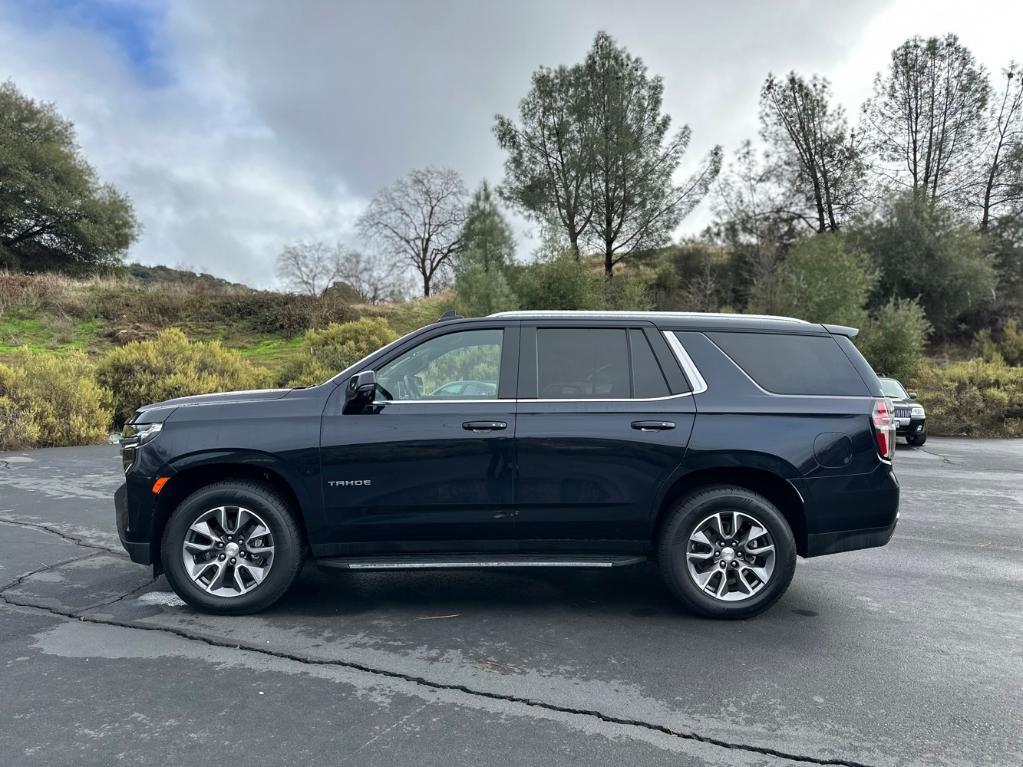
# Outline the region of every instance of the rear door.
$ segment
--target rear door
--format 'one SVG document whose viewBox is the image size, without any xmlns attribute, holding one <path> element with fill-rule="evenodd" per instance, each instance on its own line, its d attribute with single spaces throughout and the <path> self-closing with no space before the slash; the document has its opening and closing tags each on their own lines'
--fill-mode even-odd
<svg viewBox="0 0 1023 767">
<path fill-rule="evenodd" d="M 518 476 L 516 485 L 517 533 L 524 547 L 541 549 L 598 540 L 605 549 L 610 541 L 632 542 L 649 540 L 655 502 L 661 485 L 682 460 L 694 420 L 694 404 L 686 382 L 662 335 L 649 323 L 611 325 L 574 323 L 522 323 L 516 442 Z"/>
</svg>

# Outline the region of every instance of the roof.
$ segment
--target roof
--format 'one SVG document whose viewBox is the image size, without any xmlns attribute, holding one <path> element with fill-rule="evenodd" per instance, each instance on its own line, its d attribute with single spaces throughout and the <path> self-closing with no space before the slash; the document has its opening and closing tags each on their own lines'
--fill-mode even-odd
<svg viewBox="0 0 1023 767">
<path fill-rule="evenodd" d="M 796 318 L 766 315 L 713 313 L 707 312 L 608 311 L 591 311 L 543 310 L 539 311 L 510 311 L 491 314 L 490 318 L 529 320 L 606 320 L 645 321 L 652 322 L 663 328 L 713 330 L 772 330 L 778 332 L 820 334 L 828 331 L 820 325 Z"/>
</svg>

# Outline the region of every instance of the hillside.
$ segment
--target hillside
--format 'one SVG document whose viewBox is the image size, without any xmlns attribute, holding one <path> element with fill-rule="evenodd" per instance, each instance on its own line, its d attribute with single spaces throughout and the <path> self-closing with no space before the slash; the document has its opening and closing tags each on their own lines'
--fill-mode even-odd
<svg viewBox="0 0 1023 767">
<path fill-rule="evenodd" d="M 149 338 L 166 327 L 178 327 L 192 340 L 219 340 L 260 366 L 277 369 L 295 352 L 306 330 L 367 316 L 383 316 L 399 334 L 437 319 L 452 304 L 450 295 L 402 304 L 373 306 L 350 303 L 333 294 L 320 298 L 253 289 L 210 276 L 164 267 L 130 265 L 121 276 L 74 279 L 54 274 L 27 274 L 0 272 L 0 362 L 22 346 L 37 351 L 81 350 L 93 358 L 127 342 Z"/>
</svg>

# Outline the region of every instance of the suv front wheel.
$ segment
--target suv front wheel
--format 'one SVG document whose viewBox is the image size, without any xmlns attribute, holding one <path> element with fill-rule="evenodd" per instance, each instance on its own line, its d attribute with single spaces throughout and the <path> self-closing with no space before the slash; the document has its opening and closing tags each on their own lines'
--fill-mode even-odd
<svg viewBox="0 0 1023 767">
<path fill-rule="evenodd" d="M 683 604 L 696 613 L 713 618 L 736 619 L 752 617 L 769 608 L 786 590 L 794 574 L 796 549 L 791 529 L 778 509 L 763 496 L 741 487 L 720 485 L 699 490 L 681 499 L 669 512 L 658 541 L 658 564 L 667 586 Z"/>
<path fill-rule="evenodd" d="M 186 603 L 202 611 L 225 614 L 241 614 L 257 612 L 276 602 L 292 584 L 302 565 L 303 543 L 296 522 L 281 499 L 266 487 L 256 483 L 241 481 L 223 481 L 203 487 L 189 495 L 173 512 L 165 528 L 161 545 L 162 561 L 170 586 Z"/>
</svg>

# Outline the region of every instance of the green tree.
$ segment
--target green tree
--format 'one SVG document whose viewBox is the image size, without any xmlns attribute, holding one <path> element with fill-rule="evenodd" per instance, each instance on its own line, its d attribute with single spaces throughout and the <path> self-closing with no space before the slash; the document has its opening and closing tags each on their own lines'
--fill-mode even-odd
<svg viewBox="0 0 1023 767">
<path fill-rule="evenodd" d="M 800 218 L 820 232 L 837 230 L 850 213 L 857 198 L 864 168 L 855 134 L 849 131 L 843 109 L 831 105 L 830 83 L 825 79 L 815 76 L 808 80 L 792 72 L 781 80 L 769 74 L 761 91 L 761 133 L 772 149 L 774 174 L 793 202 L 792 209 L 810 210 Z"/>
<path fill-rule="evenodd" d="M 59 115 L 52 104 L 38 103 L 21 94 L 10 81 L 0 84 L 0 265 L 27 270 L 119 265 L 128 247 L 137 239 L 138 227 L 130 201 L 110 185 L 101 184 L 76 145 L 73 124 Z"/>
<path fill-rule="evenodd" d="M 828 233 L 803 239 L 792 248 L 772 279 L 758 285 L 755 289 L 749 309 L 754 312 L 763 312 L 794 316 L 811 322 L 840 324 L 859 327 L 865 318 L 865 307 L 875 280 L 868 256 L 850 247 L 844 237 L 836 233 Z"/>
<path fill-rule="evenodd" d="M 366 356 L 396 339 L 397 335 L 386 321 L 381 318 L 364 317 L 355 321 L 344 323 L 333 323 L 321 330 L 310 330 L 305 333 L 299 353 L 285 367 L 280 376 L 280 383 L 287 386 L 308 386 L 322 383 Z"/>
<path fill-rule="evenodd" d="M 581 237 L 588 227 L 593 214 L 589 183 L 592 167 L 593 148 L 588 136 L 588 107 L 581 66 L 552 68 L 542 67 L 533 74 L 531 89 L 519 104 L 519 124 L 501 115 L 495 116 L 494 132 L 500 147 L 506 151 L 505 178 L 501 188 L 502 195 L 529 217 L 543 225 L 556 221 L 563 230 L 573 253 L 579 258 Z"/>
<path fill-rule="evenodd" d="M 720 146 L 713 149 L 695 173 L 676 185 L 674 178 L 692 137 L 688 125 L 669 135 L 671 117 L 663 112 L 663 78 L 649 75 L 643 61 L 620 46 L 606 33 L 599 31 L 583 66 L 589 127 L 584 132 L 592 143 L 593 152 L 589 190 L 593 215 L 588 236 L 603 255 L 605 277 L 611 278 L 615 265 L 633 254 L 649 251 L 665 244 L 681 219 L 699 203 L 720 171 L 722 158 Z"/>
<path fill-rule="evenodd" d="M 692 136 L 688 125 L 669 135 L 671 117 L 663 113 L 663 80 L 648 74 L 645 64 L 601 31 L 583 63 L 554 70 L 542 68 L 533 75 L 532 88 L 520 105 L 520 124 L 499 115 L 494 130 L 500 146 L 507 151 L 503 194 L 540 223 L 558 222 L 576 258 L 584 245 L 591 245 L 602 253 L 606 278 L 612 276 L 615 265 L 631 255 L 663 246 L 681 219 L 703 198 L 721 167 L 721 149 L 716 146 L 693 175 L 678 184 L 673 180 Z"/>
<path fill-rule="evenodd" d="M 455 287 L 461 309 L 470 315 L 483 316 L 494 312 L 518 308 L 517 299 L 509 284 L 505 271 L 513 260 L 515 244 L 511 229 L 501 212 L 488 184 L 484 182 L 470 202 L 467 210 L 466 221 L 459 239 L 459 247 L 455 271 Z"/>
<path fill-rule="evenodd" d="M 878 219 L 866 227 L 857 238 L 862 248 L 873 255 L 880 275 L 876 295 L 880 302 L 890 298 L 917 298 L 937 332 L 942 335 L 953 329 L 956 320 L 961 313 L 991 298 L 995 278 L 985 238 L 973 224 L 949 206 L 934 203 L 921 192 L 909 191 L 897 197 L 882 210 Z"/>
<path fill-rule="evenodd" d="M 504 217 L 488 184 L 485 180 L 479 189 L 473 196 L 467 208 L 466 217 L 458 243 L 457 266 L 472 264 L 479 264 L 485 272 L 503 269 L 514 258 L 515 242 L 511 228 Z"/>
<path fill-rule="evenodd" d="M 921 306 L 914 300 L 892 299 L 878 310 L 864 325 L 855 340 L 856 345 L 879 374 L 896 378 L 906 383 L 913 378 L 922 360 L 927 339 L 931 331 L 931 327 Z"/>
<path fill-rule="evenodd" d="M 986 131 L 987 107 L 991 89 L 985 70 L 954 34 L 939 38 L 912 37 L 892 52 L 887 74 L 876 75 L 873 95 L 863 109 L 875 152 L 885 167 L 880 168 L 883 187 L 894 183 L 914 189 L 927 200 L 961 204 L 964 197 L 975 194 L 981 145 Z"/>
</svg>

